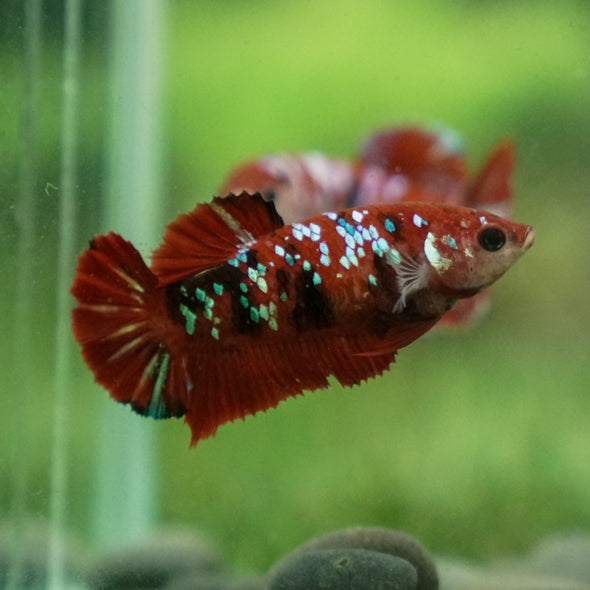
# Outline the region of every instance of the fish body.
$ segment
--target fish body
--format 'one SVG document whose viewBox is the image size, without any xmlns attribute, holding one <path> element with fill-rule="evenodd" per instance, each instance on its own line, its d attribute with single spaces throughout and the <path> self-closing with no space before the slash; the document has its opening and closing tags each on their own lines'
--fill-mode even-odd
<svg viewBox="0 0 590 590">
<path fill-rule="evenodd" d="M 451 130 L 436 133 L 410 126 L 384 129 L 374 133 L 362 146 L 359 155 L 351 160 L 338 159 L 316 152 L 298 155 L 292 154 L 277 154 L 264 156 L 247 162 L 232 170 L 221 187 L 221 194 L 236 193 L 243 191 L 262 193 L 265 198 L 273 200 L 279 212 L 287 223 L 295 223 L 330 210 L 336 210 L 348 207 L 405 202 L 432 202 L 482 209 L 503 217 L 510 217 L 513 194 L 511 182 L 514 165 L 514 145 L 506 140 L 496 146 L 479 173 L 470 179 L 464 152 L 458 135 Z M 490 292 L 481 292 L 475 297 L 463 300 L 445 315 L 438 327 L 455 327 L 466 325 L 490 307 Z"/>
<path fill-rule="evenodd" d="M 80 258 L 72 292 L 79 303 L 73 312 L 73 331 L 97 380 L 118 401 L 131 404 L 136 412 L 157 418 L 185 415 L 192 432 L 192 444 L 213 434 L 219 425 L 275 406 L 283 399 L 327 386 L 330 375 L 347 387 L 383 373 L 393 361 L 396 353 L 432 327 L 460 299 L 472 296 L 498 279 L 533 242 L 533 228 L 463 207 L 418 203 L 367 206 L 327 212 L 302 222 L 284 226 L 273 205 L 259 195 L 240 194 L 201 205 L 169 225 L 149 269 L 131 243 L 113 233 L 96 238 Z"/>
</svg>

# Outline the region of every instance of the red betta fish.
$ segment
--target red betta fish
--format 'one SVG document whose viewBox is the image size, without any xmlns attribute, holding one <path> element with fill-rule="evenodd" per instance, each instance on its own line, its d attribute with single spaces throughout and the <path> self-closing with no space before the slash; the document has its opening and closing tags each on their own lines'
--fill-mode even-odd
<svg viewBox="0 0 590 590">
<path fill-rule="evenodd" d="M 201 205 L 169 224 L 149 269 L 133 245 L 115 233 L 97 237 L 80 257 L 72 291 L 79 305 L 73 310 L 73 330 L 96 380 L 118 401 L 130 404 L 137 413 L 157 418 L 185 415 L 192 432 L 192 445 L 214 434 L 219 425 L 275 406 L 283 399 L 327 386 L 331 374 L 344 386 L 358 384 L 387 370 L 398 351 L 430 329 L 459 298 L 470 297 L 495 281 L 533 244 L 533 228 L 469 208 L 421 203 L 367 206 L 327 213 L 298 224 L 284 225 L 272 202 L 243 193 Z"/>
</svg>

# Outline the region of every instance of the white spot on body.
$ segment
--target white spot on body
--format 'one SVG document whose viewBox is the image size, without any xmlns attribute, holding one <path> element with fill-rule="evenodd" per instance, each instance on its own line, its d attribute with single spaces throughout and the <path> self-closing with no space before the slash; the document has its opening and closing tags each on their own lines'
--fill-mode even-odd
<svg viewBox="0 0 590 590">
<path fill-rule="evenodd" d="M 436 249 L 435 243 L 438 239 L 429 231 L 424 242 L 424 252 L 431 266 L 439 273 L 443 272 L 451 266 L 452 260 L 442 256 L 437 248 Z"/>
<path fill-rule="evenodd" d="M 416 214 L 414 214 L 412 220 L 415 226 L 419 228 L 429 225 L 429 222 L 421 217 L 420 215 Z"/>
</svg>

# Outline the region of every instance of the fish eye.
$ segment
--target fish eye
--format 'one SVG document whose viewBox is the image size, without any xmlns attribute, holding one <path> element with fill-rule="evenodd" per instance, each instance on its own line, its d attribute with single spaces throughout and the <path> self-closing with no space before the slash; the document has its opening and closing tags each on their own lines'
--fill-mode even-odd
<svg viewBox="0 0 590 590">
<path fill-rule="evenodd" d="M 494 227 L 488 227 L 483 229 L 479 235 L 479 243 L 486 251 L 493 252 L 500 250 L 504 245 L 506 241 L 506 234 L 501 230 Z"/>
</svg>

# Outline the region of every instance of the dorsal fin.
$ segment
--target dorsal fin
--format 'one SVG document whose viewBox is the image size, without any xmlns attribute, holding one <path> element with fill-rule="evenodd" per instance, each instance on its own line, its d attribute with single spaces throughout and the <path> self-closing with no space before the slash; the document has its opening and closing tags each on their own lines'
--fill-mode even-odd
<svg viewBox="0 0 590 590">
<path fill-rule="evenodd" d="M 256 239 L 283 226 L 283 222 L 273 203 L 264 200 L 260 193 L 250 194 L 243 192 L 238 195 L 231 194 L 224 198 L 216 197 L 211 204 L 200 204 L 190 213 L 181 215 L 167 226 L 162 243 L 154 252 L 152 258 L 152 270 L 161 284 L 169 284 L 220 264 L 236 255 L 239 250 L 246 247 Z"/>
</svg>

